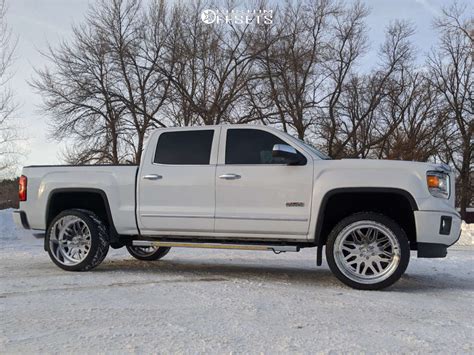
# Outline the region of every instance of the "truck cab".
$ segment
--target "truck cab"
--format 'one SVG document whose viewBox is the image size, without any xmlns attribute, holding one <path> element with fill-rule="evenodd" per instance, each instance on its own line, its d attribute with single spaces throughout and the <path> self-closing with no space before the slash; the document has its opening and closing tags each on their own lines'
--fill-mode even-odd
<svg viewBox="0 0 474 355">
<path fill-rule="evenodd" d="M 217 126 L 219 127 L 181 128 L 159 131 L 151 137 L 149 144 L 157 149 L 147 149 L 138 174 L 139 178 L 137 199 L 140 233 L 150 235 L 155 234 L 201 236 L 211 235 L 217 238 L 231 237 L 240 239 L 308 241 L 310 221 L 315 157 L 302 146 L 290 142 L 285 136 L 263 127 L 233 126 Z M 286 152 L 280 152 L 280 156 L 273 156 L 274 146 L 291 149 L 296 160 L 290 164 L 290 157 L 281 156 Z"/>
</svg>

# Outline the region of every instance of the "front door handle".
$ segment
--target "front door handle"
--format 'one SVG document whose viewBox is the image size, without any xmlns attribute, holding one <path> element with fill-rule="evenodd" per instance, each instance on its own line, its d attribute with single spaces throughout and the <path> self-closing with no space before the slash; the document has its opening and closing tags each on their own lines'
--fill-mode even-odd
<svg viewBox="0 0 474 355">
<path fill-rule="evenodd" d="M 219 178 L 222 179 L 229 180 L 233 180 L 240 179 L 241 177 L 240 175 L 231 173 L 227 173 L 227 174 L 220 175 Z"/>
<path fill-rule="evenodd" d="M 157 180 L 162 179 L 162 176 L 160 175 L 154 174 L 151 174 L 143 176 L 143 179 L 152 180 Z"/>
</svg>

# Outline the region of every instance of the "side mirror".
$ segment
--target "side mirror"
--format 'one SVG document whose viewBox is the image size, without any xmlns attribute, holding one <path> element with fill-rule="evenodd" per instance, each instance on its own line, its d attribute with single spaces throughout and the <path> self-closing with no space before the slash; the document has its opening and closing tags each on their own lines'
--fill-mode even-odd
<svg viewBox="0 0 474 355">
<path fill-rule="evenodd" d="M 273 147 L 272 153 L 272 157 L 277 158 L 279 158 L 283 160 L 289 165 L 296 165 L 300 163 L 301 161 L 300 156 L 299 156 L 297 151 L 291 146 L 283 144 L 275 144 Z"/>
</svg>

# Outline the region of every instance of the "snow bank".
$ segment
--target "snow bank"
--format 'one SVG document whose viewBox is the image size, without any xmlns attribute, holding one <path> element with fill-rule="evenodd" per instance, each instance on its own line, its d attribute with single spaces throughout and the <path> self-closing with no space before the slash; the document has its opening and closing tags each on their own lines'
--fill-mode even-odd
<svg viewBox="0 0 474 355">
<path fill-rule="evenodd" d="M 16 227 L 13 221 L 12 217 L 12 213 L 13 209 L 7 209 L 3 210 L 0 210 L 0 243 L 11 240 L 16 240 L 17 238 L 17 234 Z"/>
<path fill-rule="evenodd" d="M 24 250 L 34 249 L 38 248 L 42 248 L 42 240 L 36 238 L 32 235 L 31 231 L 18 227 L 14 224 L 12 213 L 13 209 L 8 209 L 0 210 L 0 249 L 16 249 L 21 247 L 23 251 Z"/>
<path fill-rule="evenodd" d="M 459 240 L 455 245 L 472 246 L 474 245 L 474 224 L 468 224 L 463 221 L 461 227 L 462 230 L 460 239 Z"/>
</svg>

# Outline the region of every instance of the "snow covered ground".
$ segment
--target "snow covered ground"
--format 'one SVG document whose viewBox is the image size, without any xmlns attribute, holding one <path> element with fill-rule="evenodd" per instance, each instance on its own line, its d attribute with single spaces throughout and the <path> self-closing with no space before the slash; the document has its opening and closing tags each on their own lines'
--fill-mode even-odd
<svg viewBox="0 0 474 355">
<path fill-rule="evenodd" d="M 320 269 L 315 266 L 315 249 L 306 249 L 299 253 L 274 254 L 263 252 L 173 249 L 162 262 L 142 262 L 134 260 L 123 250 L 111 250 L 105 262 L 94 271 L 86 273 L 68 273 L 56 267 L 42 249 L 42 240 L 34 239 L 27 231 L 17 230 L 13 224 L 10 211 L 0 211 L 0 353 L 100 352 L 105 353 L 127 352 L 150 353 L 259 353 L 369 352 L 470 353 L 474 352 L 474 250 L 471 245 L 451 248 L 446 259 L 411 259 L 406 275 L 390 289 L 378 292 L 356 291 L 343 286 L 331 274 L 325 263 Z"/>
</svg>

